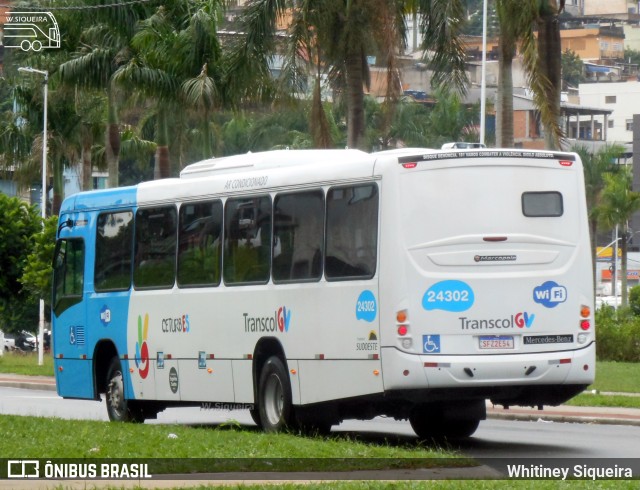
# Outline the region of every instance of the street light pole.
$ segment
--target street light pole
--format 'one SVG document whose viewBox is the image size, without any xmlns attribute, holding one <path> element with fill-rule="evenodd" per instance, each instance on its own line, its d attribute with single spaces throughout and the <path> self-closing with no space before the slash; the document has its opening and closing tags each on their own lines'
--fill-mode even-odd
<svg viewBox="0 0 640 490">
<path fill-rule="evenodd" d="M 44 234 L 46 214 L 46 192 L 47 150 L 47 127 L 48 83 L 48 71 L 27 67 L 19 67 L 18 71 L 26 73 L 36 73 L 44 76 L 43 89 L 44 94 L 43 99 L 44 106 L 43 119 L 43 134 L 42 157 L 42 178 L 41 213 L 43 232 Z M 41 298 L 39 304 L 39 320 L 38 343 L 38 364 L 43 366 L 44 340 L 45 308 L 44 299 Z"/>
<path fill-rule="evenodd" d="M 486 106 L 486 62 L 487 40 L 487 0 L 484 0 L 483 5 L 482 55 L 481 78 L 481 87 L 480 130 L 479 141 L 483 146 L 485 143 L 485 128 Z"/>
</svg>

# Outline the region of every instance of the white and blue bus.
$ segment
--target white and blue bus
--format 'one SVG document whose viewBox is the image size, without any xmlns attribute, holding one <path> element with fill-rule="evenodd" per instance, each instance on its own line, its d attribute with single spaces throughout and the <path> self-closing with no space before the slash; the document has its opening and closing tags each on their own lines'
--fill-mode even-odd
<svg viewBox="0 0 640 490">
<path fill-rule="evenodd" d="M 582 164 L 576 154 L 534 151 L 406 149 L 370 154 L 355 150 L 284 150 L 213 159 L 187 166 L 179 178 L 142 183 L 136 186 L 81 193 L 65 200 L 61 209 L 54 263 L 53 340 L 57 389 L 62 398 L 104 399 L 111 420 L 141 421 L 170 406 L 220 402 L 227 406 L 250 407 L 253 419 L 267 432 L 293 426 L 323 431 L 347 418 L 368 419 L 381 415 L 408 420 L 419 437 L 469 437 L 486 416 L 486 400 L 507 407 L 557 405 L 579 393 L 595 379 L 595 347 L 592 274 Z"/>
</svg>

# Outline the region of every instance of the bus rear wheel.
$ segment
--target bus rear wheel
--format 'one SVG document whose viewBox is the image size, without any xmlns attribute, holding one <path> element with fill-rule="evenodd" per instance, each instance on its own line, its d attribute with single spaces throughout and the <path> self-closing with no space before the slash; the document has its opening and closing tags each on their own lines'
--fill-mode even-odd
<svg viewBox="0 0 640 490">
<path fill-rule="evenodd" d="M 105 398 L 108 415 L 111 421 L 122 422 L 144 422 L 143 410 L 136 403 L 125 398 L 123 375 L 120 360 L 115 356 L 111 361 L 107 372 L 106 387 L 106 394 Z"/>
<path fill-rule="evenodd" d="M 260 377 L 258 393 L 258 404 L 259 420 L 264 431 L 269 432 L 275 432 L 283 430 L 292 426 L 293 418 L 292 399 L 291 388 L 287 372 L 280 358 L 276 356 L 271 356 L 265 363 L 262 369 Z"/>
<path fill-rule="evenodd" d="M 420 406 L 413 410 L 409 417 L 410 423 L 413 429 L 420 439 L 424 440 L 448 438 L 464 438 L 469 437 L 474 434 L 478 427 L 480 422 L 480 418 L 472 416 L 461 418 L 450 418 L 445 415 L 441 407 Z"/>
<path fill-rule="evenodd" d="M 328 409 L 324 411 L 315 408 L 305 407 L 296 407 L 294 412 L 297 430 L 298 428 L 302 434 L 313 436 L 325 436 L 329 435 L 333 424 L 329 416 L 330 412 Z"/>
</svg>

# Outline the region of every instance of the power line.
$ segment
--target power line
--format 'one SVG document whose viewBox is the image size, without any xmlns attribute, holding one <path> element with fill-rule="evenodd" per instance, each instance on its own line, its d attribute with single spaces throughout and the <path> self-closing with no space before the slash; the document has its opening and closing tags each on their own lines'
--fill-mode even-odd
<svg viewBox="0 0 640 490">
<path fill-rule="evenodd" d="M 41 5 L 37 6 L 26 6 L 4 5 L 0 4 L 0 8 L 7 8 L 12 9 L 15 11 L 23 11 L 27 10 L 32 11 L 43 11 L 66 10 L 90 10 L 110 8 L 127 6 L 152 2 L 154 0 L 133 0 L 126 2 L 98 5 L 66 6 L 61 6 L 57 7 Z"/>
</svg>

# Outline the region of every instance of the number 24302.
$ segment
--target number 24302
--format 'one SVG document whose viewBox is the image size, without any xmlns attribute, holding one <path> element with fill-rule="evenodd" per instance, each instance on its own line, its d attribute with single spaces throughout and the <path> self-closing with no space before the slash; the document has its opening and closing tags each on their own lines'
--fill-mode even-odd
<svg viewBox="0 0 640 490">
<path fill-rule="evenodd" d="M 444 291 L 428 291 L 427 296 L 427 302 L 464 302 L 469 301 L 469 291 L 463 290 L 446 290 Z"/>
</svg>

